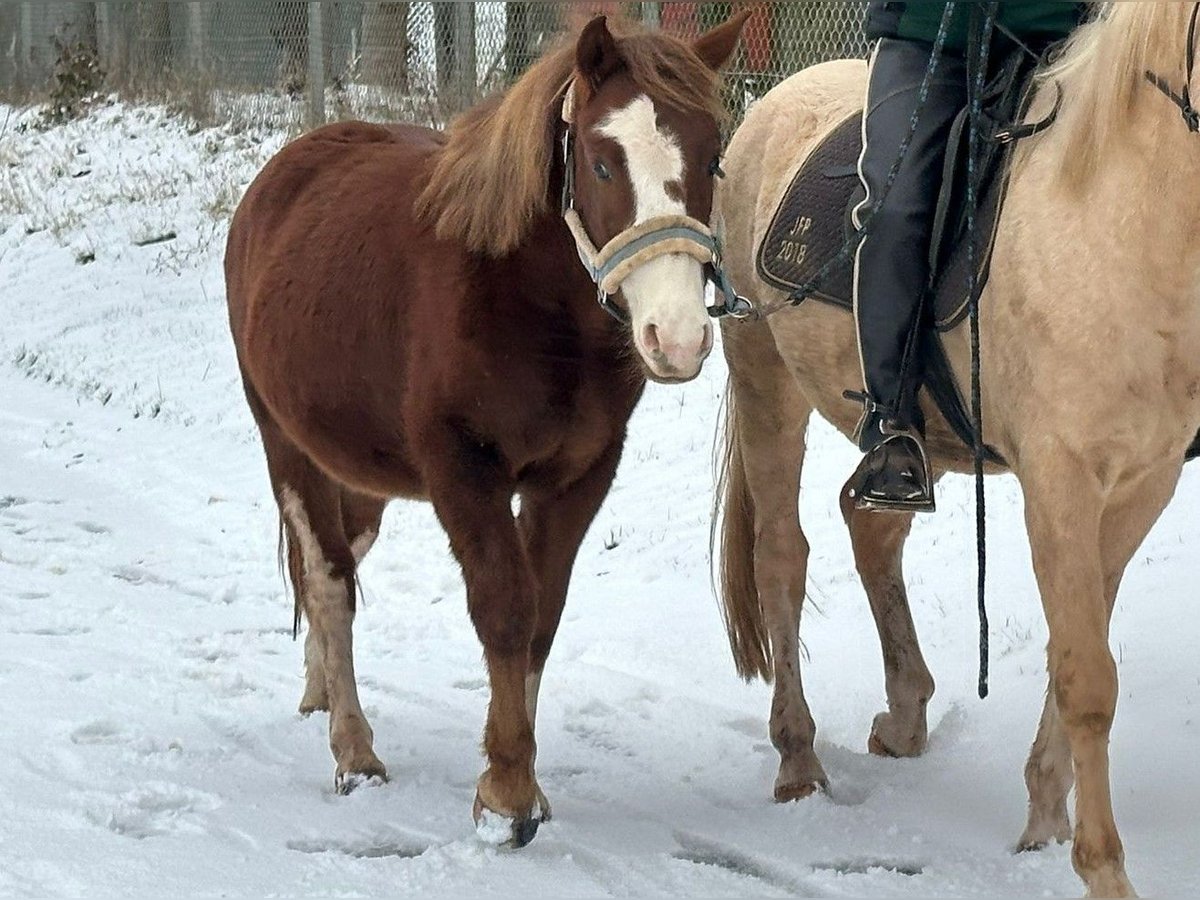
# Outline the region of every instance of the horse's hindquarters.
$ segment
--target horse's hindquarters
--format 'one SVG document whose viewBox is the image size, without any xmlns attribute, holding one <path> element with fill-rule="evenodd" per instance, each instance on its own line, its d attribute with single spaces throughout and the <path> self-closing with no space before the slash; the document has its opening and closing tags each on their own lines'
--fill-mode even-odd
<svg viewBox="0 0 1200 900">
<path fill-rule="evenodd" d="M 260 174 L 243 199 L 231 227 L 226 262 L 231 327 L 244 377 L 279 430 L 328 475 L 360 492 L 381 496 L 419 496 L 424 493 L 407 444 L 405 418 L 411 350 L 411 316 L 421 313 L 401 306 L 404 287 L 422 276 L 416 256 L 398 248 L 418 247 L 420 230 L 411 216 L 411 194 L 420 188 L 415 179 L 434 143 L 422 129 L 393 130 L 352 123 L 320 130 L 285 147 Z"/>
</svg>

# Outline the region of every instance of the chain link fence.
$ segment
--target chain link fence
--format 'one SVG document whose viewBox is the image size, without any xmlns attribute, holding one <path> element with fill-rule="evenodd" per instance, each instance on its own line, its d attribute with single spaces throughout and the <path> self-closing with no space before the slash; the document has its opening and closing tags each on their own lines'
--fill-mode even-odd
<svg viewBox="0 0 1200 900">
<path fill-rule="evenodd" d="M 793 72 L 825 59 L 864 55 L 861 0 L 754 3 L 659 2 L 271 2 L 0 2 L 0 95 L 43 103 L 63 90 L 64 72 L 81 84 L 72 89 L 167 101 L 203 122 L 231 121 L 296 129 L 336 119 L 403 120 L 439 125 L 486 93 L 516 79 L 554 36 L 601 12 L 635 18 L 685 36 L 696 35 L 744 6 L 753 9 L 740 53 L 730 70 L 731 100 L 736 114 L 747 97 L 758 96 Z"/>
</svg>

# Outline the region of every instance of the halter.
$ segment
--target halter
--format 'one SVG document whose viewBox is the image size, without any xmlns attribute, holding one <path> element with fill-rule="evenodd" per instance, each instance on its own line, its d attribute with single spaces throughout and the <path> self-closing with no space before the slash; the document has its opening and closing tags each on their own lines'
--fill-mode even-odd
<svg viewBox="0 0 1200 900">
<path fill-rule="evenodd" d="M 1165 79 L 1147 69 L 1144 74 L 1147 80 L 1179 107 L 1188 130 L 1192 133 L 1200 133 L 1200 111 L 1193 105 L 1190 90 L 1195 64 L 1197 19 L 1200 12 L 1200 1 L 1194 4 L 1189 25 L 1186 52 L 1186 75 L 1182 89 L 1177 95 Z"/>
<path fill-rule="evenodd" d="M 561 206 L 563 218 L 575 242 L 581 262 L 596 285 L 598 302 L 605 311 L 624 324 L 630 321 L 629 314 L 611 299 L 633 271 L 652 259 L 671 254 L 682 254 L 697 260 L 704 268 L 706 281 L 712 283 L 722 301 L 718 305 L 707 307 L 708 314 L 716 319 L 725 316 L 744 319 L 753 313 L 750 302 L 737 294 L 721 264 L 721 247 L 719 238 L 707 225 L 685 214 L 653 217 L 623 230 L 598 250 L 590 237 L 575 204 L 575 86 L 573 81 L 565 91 L 561 118 L 566 125 L 562 141 L 562 158 L 565 168 Z"/>
</svg>

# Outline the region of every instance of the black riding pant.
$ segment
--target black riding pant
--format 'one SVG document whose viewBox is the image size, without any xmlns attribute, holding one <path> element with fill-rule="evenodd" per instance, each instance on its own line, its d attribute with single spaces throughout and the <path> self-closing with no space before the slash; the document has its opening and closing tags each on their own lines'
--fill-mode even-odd
<svg viewBox="0 0 1200 900">
<path fill-rule="evenodd" d="M 889 190 L 884 195 L 887 179 L 909 130 L 932 48 L 919 42 L 886 38 L 877 42 L 871 60 L 863 129 L 864 146 L 858 169 L 868 196 L 854 211 L 854 226 L 868 225 L 855 257 L 854 307 L 865 388 L 872 399 L 905 424 L 911 423 L 911 410 L 905 408 L 915 393 L 915 385 L 907 384 L 906 350 L 917 323 L 918 310 L 930 279 L 929 250 L 948 134 L 954 118 L 967 102 L 966 65 L 960 57 L 943 55 L 918 119 L 915 134 Z"/>
</svg>

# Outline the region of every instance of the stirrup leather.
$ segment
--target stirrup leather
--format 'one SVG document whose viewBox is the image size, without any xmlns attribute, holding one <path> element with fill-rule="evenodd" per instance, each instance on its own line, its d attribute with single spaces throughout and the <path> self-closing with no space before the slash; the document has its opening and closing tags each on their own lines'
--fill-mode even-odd
<svg viewBox="0 0 1200 900">
<path fill-rule="evenodd" d="M 891 423 L 881 423 L 879 427 L 884 435 L 883 439 L 866 453 L 850 481 L 850 496 L 854 499 L 856 508 L 908 512 L 935 512 L 932 468 L 924 443 L 917 431 L 905 428 L 898 428 Z M 909 470 L 903 471 L 905 465 Z"/>
</svg>

